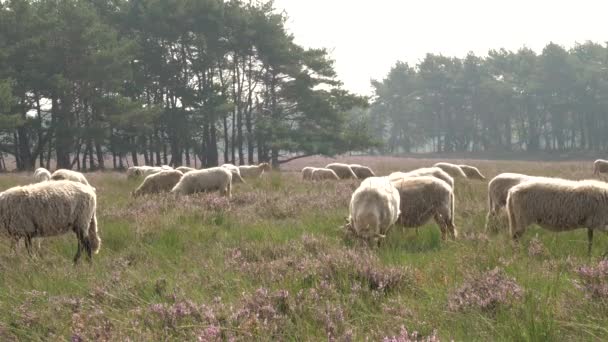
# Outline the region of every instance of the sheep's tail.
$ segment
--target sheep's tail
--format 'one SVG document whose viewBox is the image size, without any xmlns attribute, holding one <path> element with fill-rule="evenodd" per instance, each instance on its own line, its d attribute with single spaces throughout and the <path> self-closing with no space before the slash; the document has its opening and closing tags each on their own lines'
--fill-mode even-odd
<svg viewBox="0 0 608 342">
<path fill-rule="evenodd" d="M 96 214 L 94 214 L 90 222 L 90 223 L 88 231 L 88 235 L 89 245 L 93 253 L 97 254 L 99 251 L 101 244 L 101 240 L 98 234 L 97 225 Z"/>
</svg>

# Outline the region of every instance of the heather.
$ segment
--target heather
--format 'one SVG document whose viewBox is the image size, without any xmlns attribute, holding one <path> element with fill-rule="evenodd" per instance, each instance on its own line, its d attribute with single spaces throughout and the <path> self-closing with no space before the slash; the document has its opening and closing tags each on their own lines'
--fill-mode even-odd
<svg viewBox="0 0 608 342">
<path fill-rule="evenodd" d="M 518 245 L 511 242 L 504 227 L 495 232 L 484 232 L 487 183 L 478 181 L 456 181 L 456 224 L 462 234 L 457 241 L 441 241 L 438 227 L 432 222 L 418 230 L 394 227 L 380 247 L 371 248 L 345 237 L 340 229 L 348 212 L 348 201 L 358 181 L 309 183 L 302 181 L 296 171 L 303 165 L 322 166 L 328 159 L 314 157 L 285 165 L 283 172 L 235 185 L 231 201 L 210 192 L 181 198 L 165 194 L 132 198 L 129 194 L 139 183 L 115 172 L 86 174 L 97 190 L 99 224 L 103 247 L 90 266 L 85 262 L 73 267 L 71 260 L 77 244 L 73 235 L 44 239 L 40 257 L 28 258 L 23 247 L 13 255 L 6 239 L 0 240 L 0 341 L 29 340 L 115 341 L 119 340 L 250 341 L 322 340 L 339 341 L 586 340 L 608 340 L 608 264 L 601 258 L 608 249 L 608 236 L 596 234 L 591 258 L 586 255 L 586 229 L 556 234 L 531 226 Z M 505 171 L 580 179 L 591 177 L 589 163 L 559 162 L 553 163 L 453 160 L 477 166 L 489 177 Z M 380 174 L 434 164 L 437 160 L 352 156 L 343 160 L 371 166 Z M 30 175 L 18 173 L 0 176 L 1 189 L 30 182 Z"/>
</svg>

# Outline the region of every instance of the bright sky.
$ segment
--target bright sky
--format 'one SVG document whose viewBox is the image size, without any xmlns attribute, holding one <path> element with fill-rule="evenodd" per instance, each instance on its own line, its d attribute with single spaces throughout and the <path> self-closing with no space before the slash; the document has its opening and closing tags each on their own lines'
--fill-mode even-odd
<svg viewBox="0 0 608 342">
<path fill-rule="evenodd" d="M 398 59 L 416 65 L 428 52 L 450 56 L 464 57 L 470 51 L 485 57 L 489 49 L 504 48 L 515 51 L 524 45 L 540 53 L 545 45 L 551 41 L 569 48 L 576 42 L 592 41 L 603 44 L 608 38 L 608 27 L 606 21 L 608 10 L 608 0 L 581 0 L 573 1 L 551 0 L 513 0 L 507 1 L 485 0 L 275 0 L 275 7 L 286 11 L 289 18 L 287 24 L 297 43 L 306 47 L 326 47 L 332 52 L 338 74 L 347 89 L 362 94 L 371 95 L 370 79 L 382 79 Z"/>
</svg>

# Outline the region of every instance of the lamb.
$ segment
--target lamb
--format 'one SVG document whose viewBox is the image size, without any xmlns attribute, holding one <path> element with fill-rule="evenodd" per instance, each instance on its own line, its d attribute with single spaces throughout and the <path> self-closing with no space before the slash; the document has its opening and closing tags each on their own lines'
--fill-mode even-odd
<svg viewBox="0 0 608 342">
<path fill-rule="evenodd" d="M 594 162 L 594 175 L 598 175 L 601 173 L 608 173 L 608 160 L 605 160 L 599 159 Z"/>
<path fill-rule="evenodd" d="M 331 163 L 327 165 L 324 168 L 331 169 L 337 174 L 340 179 L 358 179 L 357 175 L 356 175 L 348 164 L 338 163 Z"/>
<path fill-rule="evenodd" d="M 365 179 L 369 177 L 374 177 L 376 176 L 372 169 L 366 166 L 364 166 L 357 164 L 349 164 L 350 167 L 357 177 L 357 178 L 361 179 Z"/>
<path fill-rule="evenodd" d="M 233 173 L 222 167 L 214 167 L 206 169 L 193 171 L 186 173 L 170 192 L 183 195 L 207 191 L 219 190 L 220 194 L 231 198 L 231 185 Z"/>
<path fill-rule="evenodd" d="M 179 182 L 183 175 L 182 171 L 176 170 L 163 170 L 163 171 L 147 176 L 142 183 L 132 194 L 135 197 L 147 194 L 152 194 L 171 191 L 175 185 Z"/>
<path fill-rule="evenodd" d="M 312 175 L 313 171 L 317 168 L 311 167 L 305 167 L 301 170 L 302 178 L 305 180 L 310 180 L 312 179 Z"/>
<path fill-rule="evenodd" d="M 270 172 L 271 168 L 270 164 L 264 162 L 257 165 L 251 165 L 243 166 L 245 165 L 238 166 L 239 172 L 240 172 L 240 176 L 244 178 L 252 178 L 261 177 L 264 172 Z"/>
<path fill-rule="evenodd" d="M 36 182 L 40 182 L 47 181 L 51 179 L 51 173 L 46 169 L 42 167 L 39 168 L 34 171 L 34 178 Z"/>
<path fill-rule="evenodd" d="M 197 169 L 185 166 L 179 166 L 181 167 L 177 167 L 175 170 L 182 172 L 184 174 L 188 172 L 196 170 Z"/>
<path fill-rule="evenodd" d="M 377 244 L 383 239 L 390 228 L 398 219 L 400 212 L 400 197 L 398 191 L 386 177 L 369 177 L 362 182 L 352 195 L 349 208 L 350 213 L 345 228 L 356 236 L 370 242 Z"/>
<path fill-rule="evenodd" d="M 608 231 L 608 183 L 592 180 L 574 181 L 559 179 L 545 179 L 528 180 L 509 189 L 507 200 L 507 210 L 509 221 L 510 233 L 514 240 L 518 240 L 530 224 L 537 224 L 543 228 L 556 232 L 567 231 L 586 227 L 588 231 L 588 254 L 591 254 L 593 235 L 594 230 Z"/>
<path fill-rule="evenodd" d="M 126 173 L 128 178 L 145 177 L 152 174 L 157 173 L 164 170 L 160 167 L 150 166 L 133 166 L 128 168 Z"/>
<path fill-rule="evenodd" d="M 59 169 L 54 172 L 51 176 L 51 180 L 69 180 L 75 182 L 79 182 L 86 185 L 89 185 L 88 181 L 82 173 L 76 171 L 65 169 Z"/>
<path fill-rule="evenodd" d="M 456 178 L 460 177 L 463 178 L 467 178 L 467 177 L 463 170 L 457 165 L 449 163 L 441 162 L 440 162 L 433 165 L 434 167 L 438 167 L 440 168 L 451 176 L 451 177 Z"/>
<path fill-rule="evenodd" d="M 315 181 L 326 180 L 338 180 L 340 179 L 338 175 L 334 172 L 334 170 L 323 168 L 315 168 L 311 173 L 311 180 Z"/>
<path fill-rule="evenodd" d="M 465 174 L 467 178 L 471 179 L 484 180 L 486 179 L 484 175 L 475 167 L 467 165 L 458 165 Z"/>
<path fill-rule="evenodd" d="M 73 261 L 77 263 L 84 248 L 90 262 L 93 253 L 98 253 L 102 240 L 98 237 L 96 214 L 96 195 L 94 189 L 87 185 L 67 180 L 60 180 L 53 182 L 46 182 L 14 187 L 0 193 L 0 233 L 6 234 L 15 241 L 24 238 L 27 250 L 31 255 L 32 238 L 56 236 L 72 231 L 76 234 L 78 241 L 78 249 Z"/>
<path fill-rule="evenodd" d="M 440 168 L 436 167 L 432 167 L 428 168 L 421 168 L 417 169 L 407 172 L 396 172 L 392 173 L 388 176 L 389 180 L 393 181 L 397 181 L 405 177 L 410 177 L 431 176 L 442 180 L 448 184 L 453 190 L 454 186 L 454 181 L 452 177 L 447 173 Z"/>
<path fill-rule="evenodd" d="M 232 164 L 224 164 L 220 167 L 223 167 L 227 169 L 232 172 L 232 177 L 233 175 L 232 181 L 235 183 L 246 183 L 242 177 L 241 178 L 240 168 Z"/>
<path fill-rule="evenodd" d="M 404 178 L 392 183 L 398 191 L 400 195 L 400 215 L 397 223 L 405 227 L 420 227 L 433 218 L 440 227 L 443 241 L 448 233 L 453 240 L 458 236 L 454 223 L 454 194 L 452 189 L 446 182 L 431 176 L 421 176 L 419 177 Z"/>
</svg>

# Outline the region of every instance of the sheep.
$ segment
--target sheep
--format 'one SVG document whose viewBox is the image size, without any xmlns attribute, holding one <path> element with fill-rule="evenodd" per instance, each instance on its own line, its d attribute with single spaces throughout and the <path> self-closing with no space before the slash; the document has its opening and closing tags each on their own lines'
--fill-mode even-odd
<svg viewBox="0 0 608 342">
<path fill-rule="evenodd" d="M 358 179 L 357 175 L 356 175 L 348 164 L 338 163 L 331 163 L 327 165 L 324 168 L 331 169 L 337 174 L 340 179 Z"/>
<path fill-rule="evenodd" d="M 51 173 L 46 169 L 42 167 L 39 168 L 34 171 L 34 178 L 36 182 L 40 182 L 47 181 L 51 179 Z"/>
<path fill-rule="evenodd" d="M 475 167 L 467 165 L 458 165 L 465 174 L 467 178 L 471 179 L 484 180 L 486 179 L 484 175 Z"/>
<path fill-rule="evenodd" d="M 51 180 L 68 180 L 82 183 L 86 185 L 89 185 L 88 181 L 82 173 L 76 171 L 65 169 L 59 169 L 54 172 L 51 176 Z"/>
<path fill-rule="evenodd" d="M 351 164 L 349 165 L 352 170 L 359 179 L 365 179 L 369 177 L 374 177 L 376 176 L 372 169 L 366 166 L 364 166 L 357 164 Z"/>
<path fill-rule="evenodd" d="M 239 172 L 240 172 L 240 176 L 244 178 L 252 178 L 261 177 L 264 172 L 269 172 L 272 170 L 270 164 L 264 162 L 257 165 L 244 165 L 238 166 Z"/>
<path fill-rule="evenodd" d="M 446 182 L 431 176 L 422 176 L 418 177 L 403 178 L 392 183 L 399 192 L 401 201 L 400 208 L 400 215 L 397 223 L 405 227 L 420 227 L 433 218 L 439 226 L 441 230 L 442 239 L 445 240 L 448 233 L 452 239 L 455 239 L 458 235 L 454 222 L 454 195 L 453 190 Z"/>
<path fill-rule="evenodd" d="M 179 166 L 181 167 L 177 167 L 175 170 L 182 172 L 184 174 L 188 172 L 196 170 L 197 169 L 185 166 Z"/>
<path fill-rule="evenodd" d="M 301 170 L 302 178 L 305 180 L 311 180 L 313 171 L 317 168 L 313 167 L 305 167 Z"/>
<path fill-rule="evenodd" d="M 550 179 L 546 178 L 528 180 L 511 188 L 508 193 L 507 200 L 507 211 L 511 236 L 516 242 L 521 237 L 529 225 L 536 224 L 545 229 L 557 232 L 566 231 L 582 228 L 587 228 L 588 244 L 588 254 L 591 254 L 593 235 L 594 229 L 608 231 L 608 183 L 592 180 L 575 181 L 560 179 Z"/>
<path fill-rule="evenodd" d="M 98 253 L 102 240 L 98 237 L 96 214 L 96 195 L 94 189 L 87 185 L 67 180 L 60 180 L 53 182 L 46 182 L 14 187 L 0 193 L 0 233 L 6 234 L 15 241 L 24 238 L 28 252 L 31 256 L 32 237 L 47 237 L 61 235 L 72 231 L 76 234 L 78 241 L 78 248 L 73 262 L 78 263 L 83 248 L 91 262 L 92 253 Z"/>
<path fill-rule="evenodd" d="M 146 194 L 152 194 L 171 191 L 175 185 L 179 182 L 183 175 L 182 171 L 176 170 L 163 170 L 163 171 L 147 176 L 142 183 L 132 194 L 135 198 L 136 197 Z"/>
<path fill-rule="evenodd" d="M 323 168 L 316 168 L 312 171 L 311 176 L 311 180 L 315 181 L 326 180 L 338 180 L 340 179 L 338 175 L 334 172 L 334 170 Z"/>
<path fill-rule="evenodd" d="M 608 160 L 605 160 L 599 159 L 594 162 L 594 175 L 598 175 L 601 173 L 608 173 Z"/>
<path fill-rule="evenodd" d="M 231 198 L 231 185 L 233 173 L 222 167 L 214 167 L 206 169 L 193 171 L 186 173 L 171 191 L 172 193 L 184 195 L 211 190 L 219 190 L 220 194 Z"/>
<path fill-rule="evenodd" d="M 463 170 L 457 165 L 449 163 L 441 162 L 440 162 L 433 165 L 434 167 L 438 167 L 440 168 L 451 176 L 451 177 L 456 178 L 460 177 L 463 178 L 467 178 L 467 177 Z"/>
<path fill-rule="evenodd" d="M 224 164 L 220 167 L 223 167 L 227 169 L 232 172 L 233 177 L 232 179 L 233 183 L 246 183 L 242 177 L 241 178 L 240 168 L 232 164 Z"/>
<path fill-rule="evenodd" d="M 454 181 L 452 177 L 447 173 L 438 167 L 431 167 L 429 168 L 421 168 L 417 169 L 407 172 L 396 172 L 392 173 L 388 176 L 389 180 L 393 181 L 397 181 L 404 177 L 410 177 L 431 176 L 442 180 L 448 184 L 453 190 L 454 186 Z"/>
<path fill-rule="evenodd" d="M 145 177 L 152 174 L 157 173 L 163 170 L 161 167 L 151 166 L 133 166 L 128 168 L 126 173 L 128 178 Z"/>
<path fill-rule="evenodd" d="M 351 197 L 349 208 L 349 216 L 344 229 L 356 236 L 365 240 L 369 243 L 373 242 L 377 245 L 386 235 L 391 226 L 395 224 L 400 214 L 400 197 L 398 191 L 386 177 L 369 177 L 364 180 L 354 192 Z"/>
</svg>

